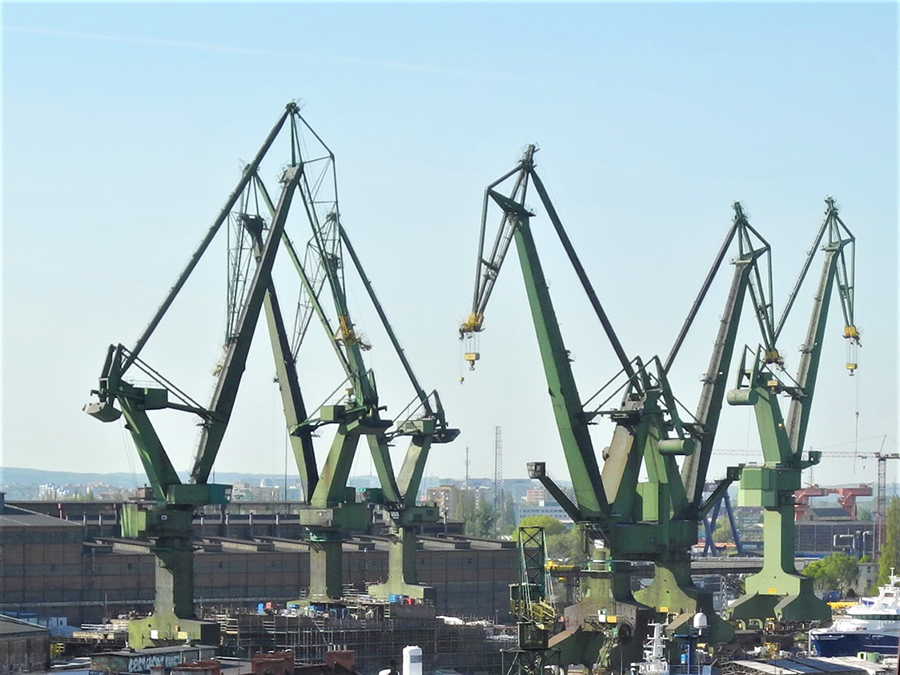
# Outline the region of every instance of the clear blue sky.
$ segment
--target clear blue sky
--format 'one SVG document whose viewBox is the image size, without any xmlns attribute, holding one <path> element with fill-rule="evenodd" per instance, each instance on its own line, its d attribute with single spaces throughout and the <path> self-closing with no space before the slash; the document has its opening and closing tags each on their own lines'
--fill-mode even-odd
<svg viewBox="0 0 900 675">
<path fill-rule="evenodd" d="M 287 100 L 303 98 L 305 116 L 336 153 L 343 219 L 424 386 L 441 390 L 450 421 L 464 432 L 455 444 L 433 451 L 428 474 L 462 476 L 464 447 L 472 449 L 472 475 L 490 475 L 493 426 L 503 426 L 505 476 L 525 476 L 525 462 L 543 458 L 558 478 L 566 477 L 518 269 L 504 269 L 480 341 L 482 360 L 475 373 L 462 372 L 456 327 L 469 308 L 481 195 L 485 185 L 512 167 L 527 142 L 540 144 L 539 169 L 629 354 L 666 354 L 731 218 L 731 202 L 740 200 L 775 251 L 775 304 L 782 306 L 824 211 L 823 197 L 833 194 L 858 238 L 858 323 L 864 331 L 858 377 L 846 377 L 838 306 L 834 305 L 808 444 L 852 451 L 858 412 L 860 451 L 879 450 L 882 436 L 898 439 L 897 4 L 287 4 L 4 4 L 2 9 L 3 216 L 3 354 L 2 465 L 73 470 L 141 470 L 119 425 L 101 425 L 81 412 L 110 342 L 133 343 L 277 116 Z M 220 241 L 146 353 L 148 361 L 201 400 L 208 395 L 223 324 L 225 246 Z M 218 469 L 282 473 L 286 457 L 268 345 L 258 336 Z M 543 218 L 534 225 L 584 399 L 618 368 Z M 728 282 L 723 276 L 672 373 L 676 394 L 693 409 Z M 390 415 L 410 399 L 357 284 L 352 310 L 375 345 L 370 357 Z M 748 452 L 714 461 L 710 477 L 723 473 L 726 464 L 755 458 L 755 431 L 746 408 L 725 410 L 719 445 Z M 303 358 L 301 378 L 311 401 L 320 402 L 342 379 L 317 333 Z M 872 482 L 875 463 L 828 460 L 814 475 L 819 482 Z M 197 433 L 191 421 L 160 422 L 177 467 L 187 467 Z M 795 368 L 813 284 L 805 288 L 783 344 Z M 741 340 L 756 345 L 755 322 L 746 315 Z M 596 447 L 607 445 L 611 429 L 596 430 Z M 370 471 L 364 448 L 354 471 Z"/>
</svg>

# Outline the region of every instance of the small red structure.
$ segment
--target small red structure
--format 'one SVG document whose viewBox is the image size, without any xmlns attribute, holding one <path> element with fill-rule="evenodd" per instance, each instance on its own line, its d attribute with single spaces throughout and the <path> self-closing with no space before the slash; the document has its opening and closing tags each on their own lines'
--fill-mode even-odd
<svg viewBox="0 0 900 675">
<path fill-rule="evenodd" d="M 803 488 L 794 492 L 795 504 L 795 520 L 799 520 L 810 508 L 810 498 L 827 496 L 833 494 L 837 494 L 839 503 L 851 519 L 855 520 L 857 516 L 857 509 L 856 498 L 862 496 L 873 496 L 873 491 L 870 485 L 861 484 L 856 487 L 831 488 L 814 485 Z"/>
</svg>

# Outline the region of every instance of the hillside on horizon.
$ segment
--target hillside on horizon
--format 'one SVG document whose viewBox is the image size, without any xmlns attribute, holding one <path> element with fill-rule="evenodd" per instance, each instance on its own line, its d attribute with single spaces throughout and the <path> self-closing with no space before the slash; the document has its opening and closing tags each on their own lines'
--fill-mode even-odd
<svg viewBox="0 0 900 675">
<path fill-rule="evenodd" d="M 0 466 L 0 486 L 23 485 L 34 486 L 46 484 L 65 485 L 85 485 L 99 483 L 126 489 L 131 489 L 145 485 L 148 481 L 143 471 L 135 473 L 125 472 L 114 472 L 108 473 L 59 471 Z M 227 472 L 215 472 L 215 482 L 230 484 L 240 482 L 258 486 L 260 481 L 265 479 L 283 482 L 284 476 L 267 473 Z M 353 476 L 349 482 L 359 488 L 377 484 L 377 477 L 370 475 Z M 423 484 L 431 486 L 462 479 L 428 476 L 423 480 Z M 470 478 L 471 482 L 480 483 L 491 480 L 487 478 Z M 288 481 L 299 481 L 299 477 L 293 474 L 287 474 Z M 186 481 L 188 476 L 186 472 L 178 472 L 180 477 Z"/>
<path fill-rule="evenodd" d="M 53 484 L 58 485 L 85 485 L 99 483 L 129 489 L 146 485 L 148 481 L 143 473 L 117 472 L 110 473 L 57 471 L 0 466 L 0 486 Z M 260 481 L 265 479 L 278 481 L 283 479 L 283 475 L 276 475 L 268 473 L 228 472 L 215 472 L 215 481 L 228 484 L 240 482 L 258 486 Z M 423 488 L 452 482 L 460 482 L 462 478 L 427 476 L 423 481 Z M 370 475 L 353 476 L 349 482 L 359 488 L 377 484 L 377 477 Z M 900 495 L 900 483 L 887 483 L 887 497 Z M 470 477 L 470 482 L 478 485 L 493 481 L 486 477 Z M 856 487 L 858 483 L 849 484 L 831 485 L 826 487 Z M 295 474 L 288 474 L 288 481 L 299 480 Z M 187 480 L 187 472 L 178 472 L 182 480 Z M 568 481 L 562 480 L 561 485 L 569 485 Z"/>
</svg>

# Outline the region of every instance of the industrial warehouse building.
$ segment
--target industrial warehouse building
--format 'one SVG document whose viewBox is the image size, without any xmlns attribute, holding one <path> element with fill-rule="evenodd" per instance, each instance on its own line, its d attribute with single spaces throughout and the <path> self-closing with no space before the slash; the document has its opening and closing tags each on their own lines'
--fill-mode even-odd
<svg viewBox="0 0 900 675">
<path fill-rule="evenodd" d="M 46 628 L 32 624 L 0 614 L 0 675 L 12 675 L 16 673 L 47 670 L 49 666 L 50 640 L 50 631 Z"/>
<path fill-rule="evenodd" d="M 150 612 L 154 593 L 154 560 L 149 542 L 119 538 L 115 504 L 76 502 L 65 506 L 79 510 L 70 521 L 48 513 L 65 509 L 63 505 L 37 502 L 48 514 L 7 504 L 0 507 L 0 612 L 29 618 L 66 617 L 70 624 L 96 623 L 134 610 Z M 299 598 L 309 582 L 309 545 L 303 538 L 295 517 L 261 514 L 255 521 L 237 512 L 232 521 L 196 518 L 195 599 L 203 608 L 254 607 L 261 602 L 286 603 Z M 508 585 L 517 581 L 517 555 L 515 543 L 462 537 L 448 532 L 447 536 L 420 536 L 418 556 L 419 583 L 436 588 L 438 614 L 475 618 L 506 619 L 509 606 Z M 367 584 L 385 580 L 388 567 L 387 537 L 366 534 L 344 543 L 344 583 L 352 587 L 347 591 L 364 592 Z"/>
<path fill-rule="evenodd" d="M 111 502 L 19 502 L 5 505 L 0 495 L 0 613 L 31 619 L 65 617 L 70 624 L 96 623 L 134 610 L 150 612 L 154 593 L 154 561 L 149 542 L 119 538 L 118 504 Z M 256 607 L 259 602 L 285 603 L 298 599 L 309 582 L 309 546 L 297 515 L 298 503 L 233 503 L 218 511 L 211 510 L 196 518 L 195 599 L 204 608 Z M 438 614 L 477 619 L 508 619 L 508 585 L 517 582 L 518 560 L 514 542 L 462 537 L 459 523 L 436 523 L 420 538 L 418 556 L 419 582 L 436 588 Z M 364 593 L 367 584 L 385 580 L 388 566 L 387 537 L 367 534 L 344 543 L 344 583 L 354 592 Z M 801 520 L 797 524 L 797 550 L 817 554 L 833 550 L 833 536 L 872 528 L 872 524 L 842 519 Z"/>
</svg>

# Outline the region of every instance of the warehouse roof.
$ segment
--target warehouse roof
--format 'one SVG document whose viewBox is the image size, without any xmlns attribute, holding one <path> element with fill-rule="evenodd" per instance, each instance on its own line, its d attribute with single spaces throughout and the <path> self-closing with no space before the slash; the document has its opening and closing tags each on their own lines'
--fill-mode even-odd
<svg viewBox="0 0 900 675">
<path fill-rule="evenodd" d="M 761 673 L 767 675 L 873 675 L 885 671 L 885 665 L 866 661 L 855 657 L 839 657 L 835 658 L 813 657 L 803 658 L 795 657 L 790 658 L 761 661 L 740 660 L 729 662 L 724 669 L 731 673 Z"/>
<path fill-rule="evenodd" d="M 82 528 L 81 524 L 37 513 L 16 507 L 10 506 L 7 504 L 0 509 L 0 528 L 7 527 L 61 527 Z"/>
<path fill-rule="evenodd" d="M 4 615 L 0 615 L 0 636 L 6 637 L 9 636 L 35 634 L 49 634 L 49 629 L 41 626 L 30 623 Z"/>
<path fill-rule="evenodd" d="M 801 517 L 801 521 L 833 520 L 850 521 L 855 520 L 841 507 L 812 507 Z"/>
</svg>

